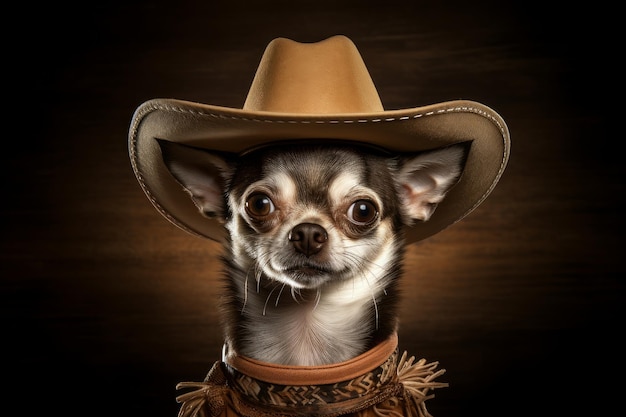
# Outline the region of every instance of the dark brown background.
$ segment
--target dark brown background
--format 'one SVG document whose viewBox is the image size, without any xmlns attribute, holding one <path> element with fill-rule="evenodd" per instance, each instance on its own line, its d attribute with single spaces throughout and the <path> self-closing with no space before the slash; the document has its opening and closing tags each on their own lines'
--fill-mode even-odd
<svg viewBox="0 0 626 417">
<path fill-rule="evenodd" d="M 273 37 L 284 36 L 300 41 L 317 41 L 335 34 L 349 35 L 359 47 L 387 109 L 414 107 L 457 98 L 475 99 L 496 109 L 508 123 L 513 140 L 510 164 L 493 194 L 469 217 L 438 235 L 409 248 L 399 345 L 415 355 L 440 362 L 450 387 L 438 391 L 428 407 L 434 416 L 606 415 L 623 397 L 624 268 L 622 258 L 624 171 L 617 145 L 623 141 L 622 118 L 610 119 L 610 97 L 620 94 L 612 54 L 620 50 L 611 42 L 619 28 L 610 23 L 611 11 L 588 4 L 584 10 L 554 8 L 526 2 L 327 2 L 208 2 L 148 0 L 136 2 L 95 2 L 80 6 L 27 6 L 4 20 L 16 23 L 16 30 L 5 34 L 5 134 L 3 151 L 0 306 L 3 340 L 3 406 L 27 416 L 58 412 L 62 415 L 176 416 L 175 383 L 201 379 L 220 353 L 221 335 L 214 308 L 220 294 L 216 244 L 180 232 L 157 213 L 142 193 L 131 171 L 125 142 L 132 113 L 141 102 L 154 97 L 171 97 L 233 107 L 242 105 L 264 47 Z"/>
</svg>

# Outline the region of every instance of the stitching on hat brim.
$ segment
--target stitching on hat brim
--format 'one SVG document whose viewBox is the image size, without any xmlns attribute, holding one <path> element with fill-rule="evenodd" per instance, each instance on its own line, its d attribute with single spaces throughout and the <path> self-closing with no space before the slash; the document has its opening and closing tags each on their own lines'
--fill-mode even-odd
<svg viewBox="0 0 626 417">
<path fill-rule="evenodd" d="M 129 153 L 132 167 L 137 179 L 148 198 L 157 210 L 171 222 L 190 234 L 205 238 L 214 239 L 190 228 L 174 217 L 158 203 L 145 182 L 137 164 L 137 136 L 140 123 L 146 115 L 156 110 L 171 111 L 199 116 L 263 123 L 284 123 L 305 124 L 309 123 L 330 124 L 401 122 L 436 115 L 451 113 L 470 113 L 477 114 L 491 121 L 499 129 L 503 142 L 503 156 L 496 176 L 491 185 L 476 202 L 458 218 L 453 222 L 443 227 L 445 228 L 461 220 L 478 207 L 486 199 L 496 186 L 505 169 L 510 151 L 510 142 L 507 127 L 486 110 L 471 106 L 454 106 L 426 112 L 419 112 L 409 116 L 382 118 L 337 119 L 319 120 L 293 119 L 273 119 L 222 114 L 160 103 L 153 100 L 145 103 L 138 108 L 133 118 L 129 136 Z M 421 240 L 429 236 L 416 240 Z"/>
</svg>

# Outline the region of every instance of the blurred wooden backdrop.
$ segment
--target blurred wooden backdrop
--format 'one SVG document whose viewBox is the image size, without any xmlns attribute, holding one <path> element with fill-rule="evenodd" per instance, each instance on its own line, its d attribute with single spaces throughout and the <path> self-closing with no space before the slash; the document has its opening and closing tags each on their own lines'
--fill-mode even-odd
<svg viewBox="0 0 626 417">
<path fill-rule="evenodd" d="M 38 415 L 56 411 L 62 415 L 175 417 L 175 383 L 201 379 L 219 355 L 222 341 L 215 308 L 220 292 L 218 246 L 175 229 L 153 209 L 135 181 L 127 155 L 127 133 L 133 111 L 143 100 L 170 97 L 240 108 L 265 45 L 278 35 L 305 42 L 343 33 L 352 38 L 361 51 L 387 109 L 409 108 L 457 98 L 475 99 L 494 108 L 507 120 L 513 140 L 510 164 L 493 194 L 470 216 L 440 234 L 409 248 L 400 335 L 400 347 L 419 357 L 439 361 L 450 387 L 436 391 L 428 406 L 434 417 L 468 416 L 607 415 L 623 392 L 624 267 L 622 246 L 624 194 L 624 165 L 618 149 L 623 137 L 620 118 L 605 97 L 621 94 L 612 57 L 604 51 L 619 51 L 611 42 L 617 29 L 606 9 L 563 10 L 528 2 L 316 1 L 215 2 L 146 0 L 125 2 L 95 2 L 79 5 L 18 6 L 17 31 L 5 34 L 5 133 L 2 171 L 0 312 L 2 316 L 4 403 L 9 415 Z"/>
</svg>

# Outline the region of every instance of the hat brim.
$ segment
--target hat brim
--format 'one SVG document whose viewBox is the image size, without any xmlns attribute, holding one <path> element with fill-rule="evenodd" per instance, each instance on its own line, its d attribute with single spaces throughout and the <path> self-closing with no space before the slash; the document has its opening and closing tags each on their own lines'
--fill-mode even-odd
<svg viewBox="0 0 626 417">
<path fill-rule="evenodd" d="M 472 212 L 491 192 L 499 180 L 506 166 L 510 151 L 509 133 L 505 122 L 494 110 L 477 102 L 461 100 L 408 109 L 386 111 L 374 114 L 311 115 L 265 112 L 255 112 L 172 99 L 155 99 L 143 103 L 134 113 L 129 132 L 129 153 L 133 170 L 143 190 L 156 209 L 171 222 L 189 233 L 221 242 L 227 237 L 222 223 L 201 215 L 189 196 L 166 168 L 156 138 L 207 149 L 239 153 L 266 143 L 307 139 L 354 141 L 401 152 L 417 152 L 468 141 L 472 143 L 463 174 L 458 184 L 453 188 L 428 221 L 406 228 L 406 243 L 412 243 L 434 235 Z"/>
</svg>

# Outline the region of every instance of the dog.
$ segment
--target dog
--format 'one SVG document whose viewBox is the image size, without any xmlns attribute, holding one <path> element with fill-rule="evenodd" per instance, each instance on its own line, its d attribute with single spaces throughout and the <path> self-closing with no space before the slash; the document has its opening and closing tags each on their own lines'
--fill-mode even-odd
<svg viewBox="0 0 626 417">
<path fill-rule="evenodd" d="M 339 34 L 318 42 L 304 43 L 276 37 L 266 47 L 242 108 L 233 108 L 166 98 L 148 100 L 135 110 L 129 130 L 129 154 L 134 174 L 150 202 L 167 220 L 188 233 L 223 243 L 224 293 L 220 300 L 224 346 L 221 360 L 214 362 L 203 382 L 181 382 L 175 387 L 186 391 L 175 398 L 181 405 L 179 417 L 376 416 L 430 416 L 425 405 L 433 389 L 448 386 L 436 379 L 446 371 L 398 350 L 398 307 L 406 246 L 427 238 L 467 216 L 491 193 L 506 167 L 510 151 L 510 136 L 504 119 L 492 109 L 475 101 L 457 100 L 406 109 L 386 110 L 354 42 Z"/>
<path fill-rule="evenodd" d="M 427 222 L 440 203 L 461 178 L 470 146 L 467 142 L 416 153 L 395 153 L 372 146 L 337 142 L 303 142 L 263 146 L 241 154 L 207 150 L 159 139 L 163 162 L 203 216 L 221 221 L 229 233 L 222 258 L 226 283 L 221 305 L 226 345 L 231 352 L 268 363 L 301 366 L 320 366 L 349 360 L 369 350 L 398 330 L 399 285 L 405 248 L 403 228 L 419 222 Z"/>
</svg>

